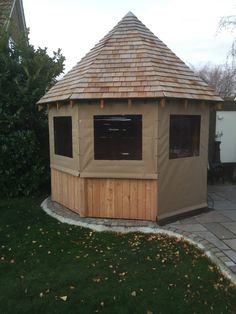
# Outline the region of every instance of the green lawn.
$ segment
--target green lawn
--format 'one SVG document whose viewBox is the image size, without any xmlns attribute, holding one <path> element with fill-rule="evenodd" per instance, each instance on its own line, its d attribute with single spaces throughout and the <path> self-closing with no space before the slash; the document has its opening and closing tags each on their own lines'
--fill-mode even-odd
<svg viewBox="0 0 236 314">
<path fill-rule="evenodd" d="M 23 313 L 69 313 L 144 313 L 189 313 L 236 313 L 236 289 L 218 272 L 216 267 L 197 249 L 185 242 L 164 235 L 146 235 L 134 233 L 128 235 L 108 233 L 97 233 L 87 229 L 75 227 L 60 223 L 46 215 L 41 209 L 39 205 L 42 199 L 38 198 L 21 198 L 23 199 L 4 200 L 0 201 L 0 313 L 6 314 Z"/>
</svg>

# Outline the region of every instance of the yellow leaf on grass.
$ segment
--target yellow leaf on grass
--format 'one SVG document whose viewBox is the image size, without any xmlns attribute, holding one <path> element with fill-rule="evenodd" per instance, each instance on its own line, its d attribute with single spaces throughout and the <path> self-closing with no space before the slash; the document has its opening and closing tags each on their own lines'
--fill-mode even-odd
<svg viewBox="0 0 236 314">
<path fill-rule="evenodd" d="M 98 283 L 99 282 L 102 280 L 99 278 L 93 278 L 93 281 Z"/>
</svg>

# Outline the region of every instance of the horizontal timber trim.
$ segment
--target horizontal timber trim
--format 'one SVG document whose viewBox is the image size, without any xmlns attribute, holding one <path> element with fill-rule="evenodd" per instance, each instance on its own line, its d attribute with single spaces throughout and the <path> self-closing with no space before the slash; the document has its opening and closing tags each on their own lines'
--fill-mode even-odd
<svg viewBox="0 0 236 314">
<path fill-rule="evenodd" d="M 151 174 L 145 173 L 121 173 L 111 173 L 97 172 L 99 173 L 93 172 L 92 173 L 86 172 L 81 172 L 80 175 L 83 178 L 92 178 L 111 179 L 142 179 L 147 180 L 145 179 L 157 180 L 158 178 L 158 174 L 154 174 L 150 173 Z"/>
<path fill-rule="evenodd" d="M 51 164 L 50 166 L 51 168 L 52 169 L 60 171 L 64 173 L 67 173 L 74 176 L 79 176 L 80 172 L 79 174 L 79 171 L 68 168 L 58 165 Z"/>
<path fill-rule="evenodd" d="M 78 213 L 82 216 L 91 217 L 129 219 L 138 219 L 155 221 L 157 214 L 157 180 L 147 179 L 143 180 L 139 179 L 134 179 L 82 178 L 51 168 L 52 201 L 53 200 Z"/>
</svg>

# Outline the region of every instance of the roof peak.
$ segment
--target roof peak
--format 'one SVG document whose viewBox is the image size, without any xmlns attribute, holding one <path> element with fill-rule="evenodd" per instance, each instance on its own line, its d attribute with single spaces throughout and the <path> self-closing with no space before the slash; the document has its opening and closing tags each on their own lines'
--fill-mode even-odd
<svg viewBox="0 0 236 314">
<path fill-rule="evenodd" d="M 123 17 L 128 17 L 132 16 L 133 17 L 137 17 L 130 11 Z"/>
</svg>

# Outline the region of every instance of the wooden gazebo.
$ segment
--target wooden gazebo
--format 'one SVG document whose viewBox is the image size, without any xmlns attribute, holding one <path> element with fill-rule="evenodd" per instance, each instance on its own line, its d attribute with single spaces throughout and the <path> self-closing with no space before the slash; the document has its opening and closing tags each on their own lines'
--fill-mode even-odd
<svg viewBox="0 0 236 314">
<path fill-rule="evenodd" d="M 41 106 L 48 105 L 50 141 L 52 199 L 85 217 L 100 217 L 155 220 L 205 207 L 207 206 L 207 170 L 209 105 L 221 101 L 220 97 L 203 81 L 197 76 L 161 41 L 148 30 L 130 11 L 87 55 L 37 102 Z"/>
</svg>

